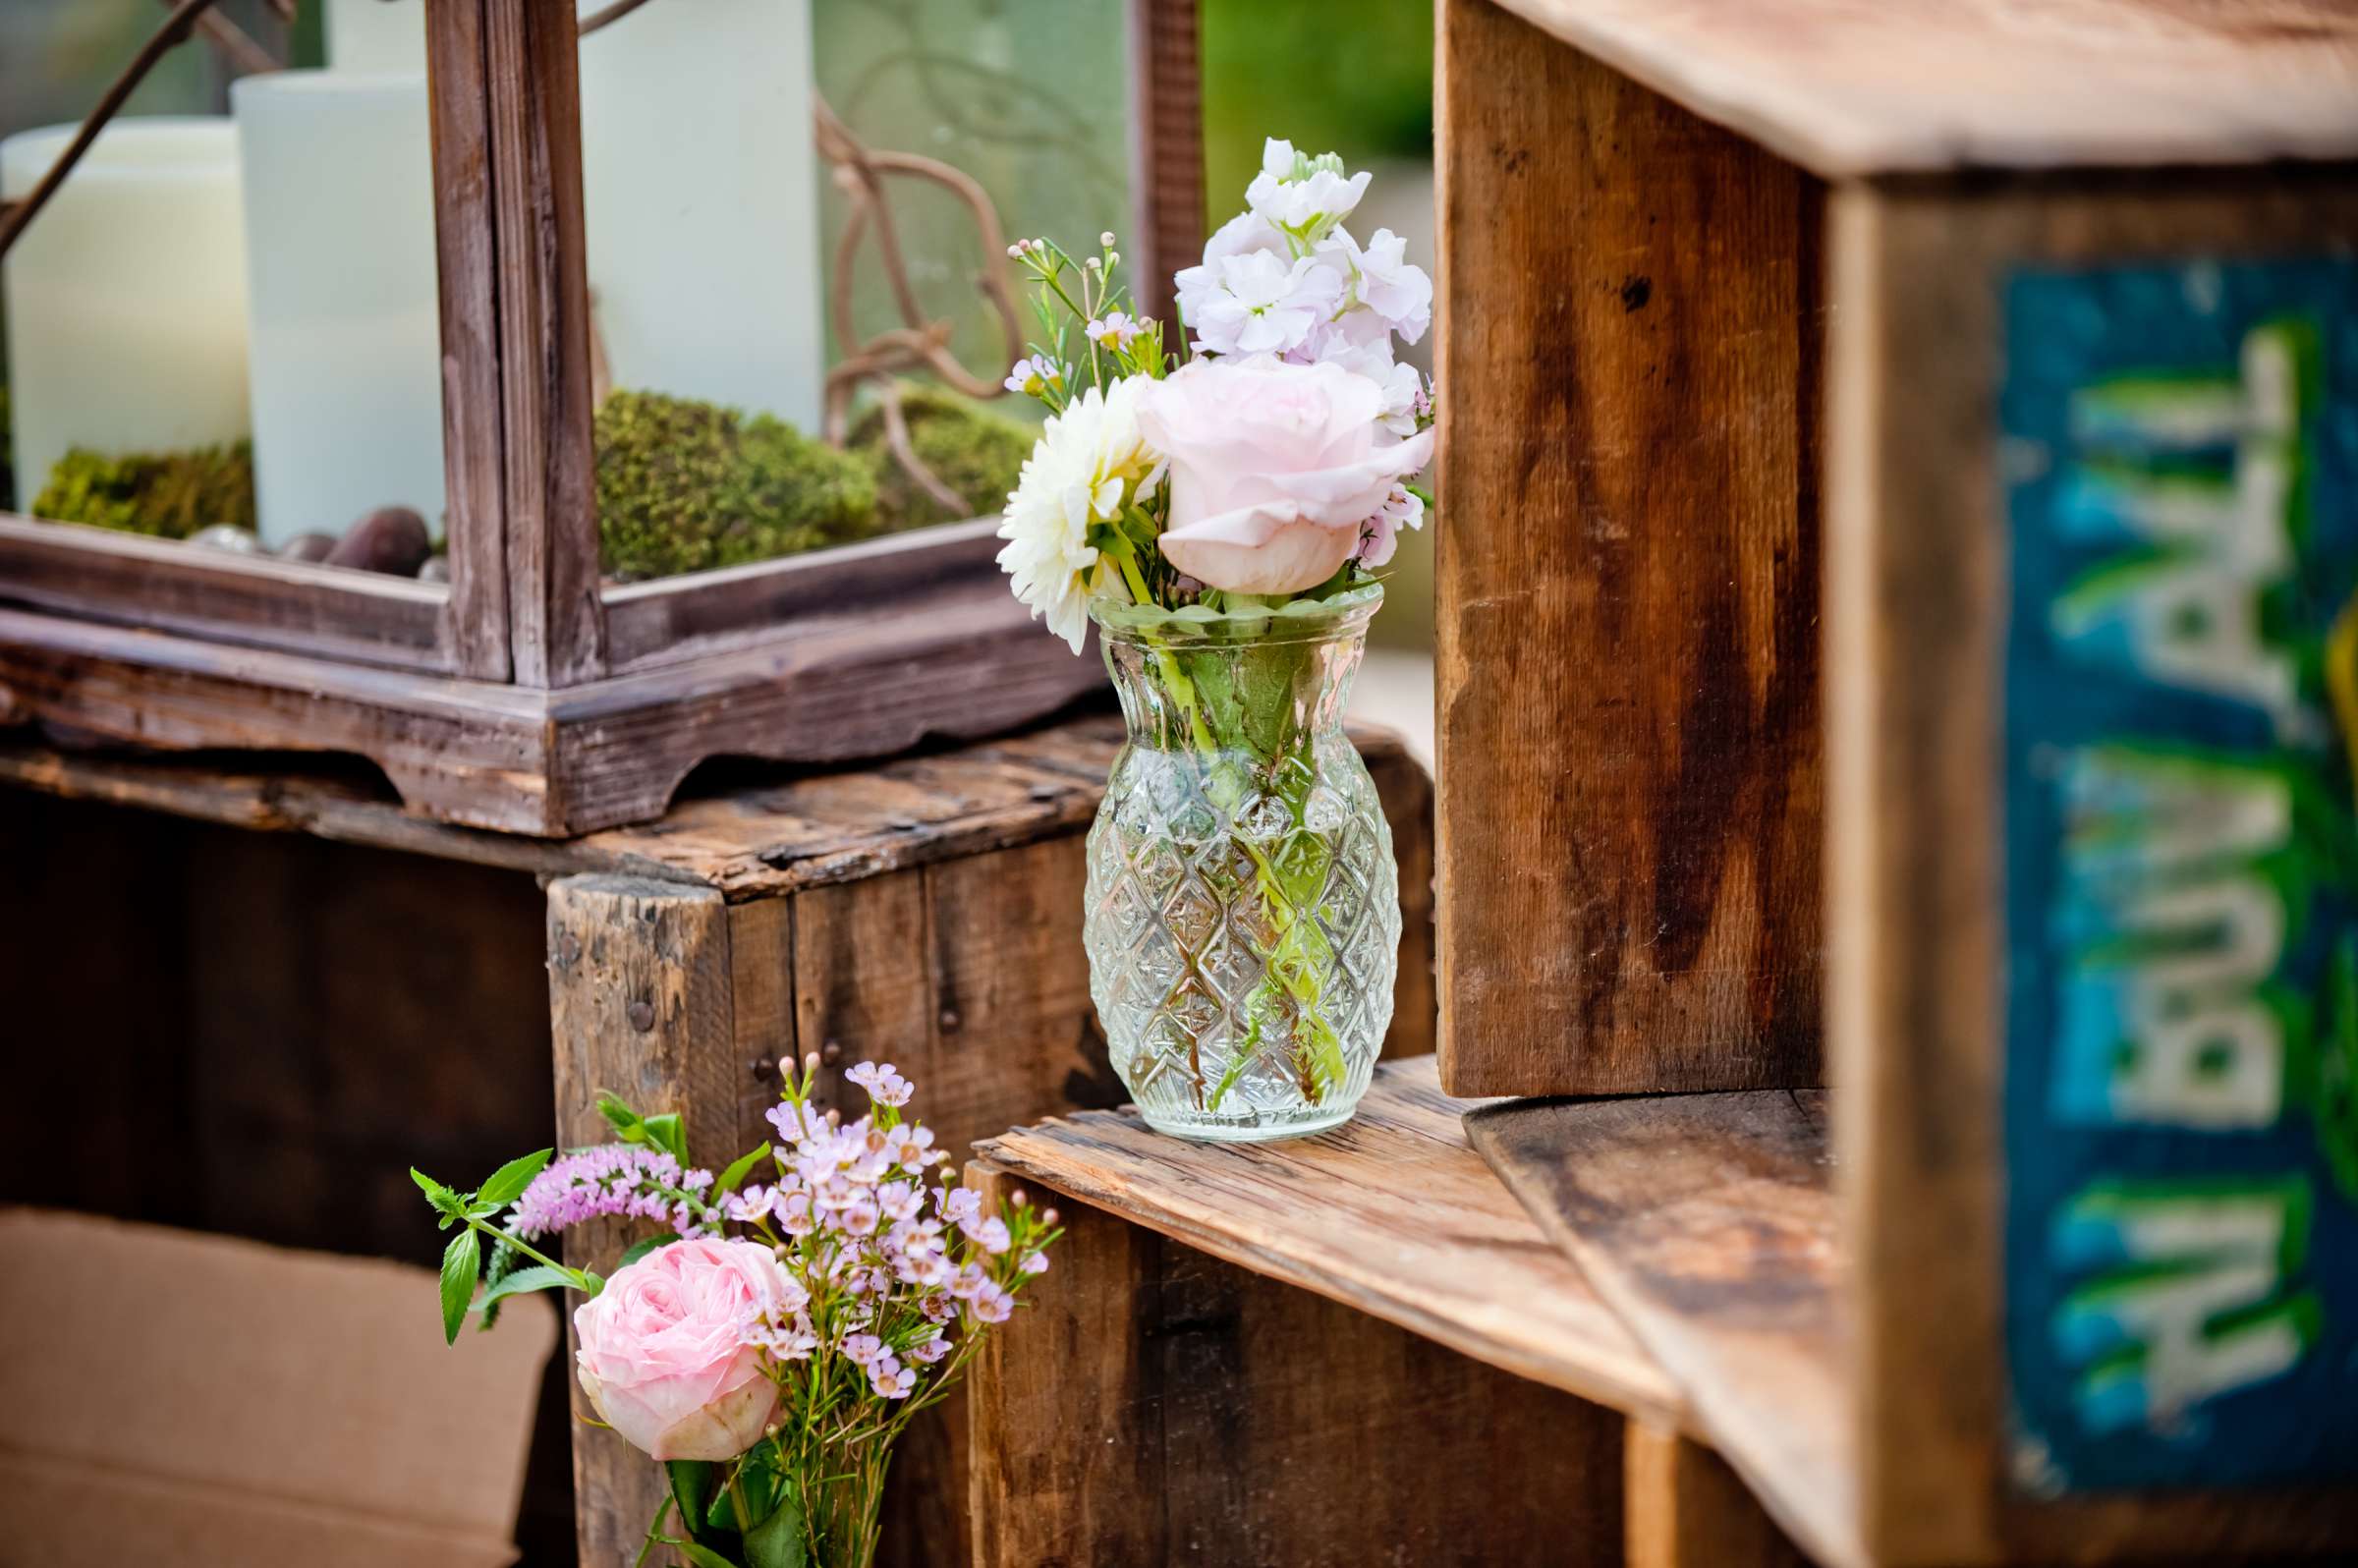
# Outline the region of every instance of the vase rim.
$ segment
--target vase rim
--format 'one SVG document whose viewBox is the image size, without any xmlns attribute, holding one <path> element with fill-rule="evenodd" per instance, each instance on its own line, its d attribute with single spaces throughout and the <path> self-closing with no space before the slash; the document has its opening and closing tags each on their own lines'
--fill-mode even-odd
<svg viewBox="0 0 2358 1568">
<path fill-rule="evenodd" d="M 1100 597 L 1089 601 L 1089 616 L 1104 633 L 1117 639 L 1150 638 L 1162 642 L 1214 642 L 1225 644 L 1265 644 L 1325 640 L 1363 631 L 1384 599 L 1383 583 L 1371 582 L 1321 599 L 1295 599 L 1277 607 L 1251 607 L 1216 610 L 1198 604 L 1173 610 Z"/>
</svg>

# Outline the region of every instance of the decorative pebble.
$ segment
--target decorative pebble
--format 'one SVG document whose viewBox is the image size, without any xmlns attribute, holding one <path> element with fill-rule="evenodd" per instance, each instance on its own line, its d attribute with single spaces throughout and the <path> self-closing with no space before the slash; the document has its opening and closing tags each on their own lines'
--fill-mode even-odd
<svg viewBox="0 0 2358 1568">
<path fill-rule="evenodd" d="M 429 556 L 418 570 L 418 579 L 422 582 L 446 583 L 450 581 L 449 559 L 446 555 Z"/>
<path fill-rule="evenodd" d="M 415 510 L 405 507 L 384 507 L 370 513 L 356 523 L 325 558 L 325 563 L 401 576 L 415 576 L 430 552 L 430 536 L 424 520 Z"/>
<path fill-rule="evenodd" d="M 293 536 L 280 546 L 277 553 L 283 559 L 310 562 L 324 561 L 334 550 L 338 541 L 333 535 L 320 532 L 307 532 Z"/>
<path fill-rule="evenodd" d="M 263 546 L 257 533 L 252 530 L 233 524 L 217 524 L 206 527 L 190 536 L 189 542 L 196 546 L 240 554 L 263 554 Z"/>
</svg>

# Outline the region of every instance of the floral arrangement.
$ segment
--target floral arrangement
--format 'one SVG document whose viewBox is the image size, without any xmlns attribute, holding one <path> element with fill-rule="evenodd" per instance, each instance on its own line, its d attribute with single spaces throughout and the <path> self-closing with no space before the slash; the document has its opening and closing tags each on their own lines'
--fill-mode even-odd
<svg viewBox="0 0 2358 1568">
<path fill-rule="evenodd" d="M 411 1173 L 453 1236 L 441 1262 L 444 1334 L 452 1341 L 472 1311 L 488 1326 L 507 1296 L 563 1287 L 587 1298 L 574 1314 L 580 1381 L 605 1425 L 667 1468 L 668 1495 L 647 1529 L 638 1561 L 698 1568 L 866 1568 L 877 1547 L 881 1491 L 893 1444 L 915 1414 L 945 1397 L 990 1325 L 1007 1320 L 1024 1281 L 1045 1269 L 1058 1219 L 1016 1194 L 989 1215 L 977 1193 L 951 1185 L 952 1171 L 929 1129 L 903 1115 L 914 1086 L 888 1064 L 862 1063 L 845 1075 L 870 1097 L 870 1112 L 850 1123 L 810 1103 L 818 1057 L 781 1064 L 782 1100 L 768 1115 L 779 1134 L 719 1172 L 690 1167 L 677 1115 L 643 1116 L 610 1094 L 599 1099 L 617 1141 L 556 1156 L 548 1149 L 509 1162 L 472 1193 Z M 540 1250 L 550 1236 L 595 1218 L 644 1218 L 664 1228 L 631 1248 L 610 1277 L 565 1264 Z"/>
<path fill-rule="evenodd" d="M 1211 236 L 1201 263 L 1174 275 L 1179 312 L 1193 339 L 1187 363 L 1166 352 L 1161 324 L 1132 315 L 1111 234 L 1082 262 L 1046 239 L 1020 240 L 1009 252 L 1035 279 L 1035 308 L 1045 335 L 1012 368 L 1005 385 L 1043 402 L 1051 416 L 1005 507 L 1000 559 L 1019 597 L 1079 652 L 1093 597 L 1162 607 L 1266 607 L 1343 592 L 1391 560 L 1399 529 L 1420 527 L 1431 496 L 1410 481 L 1432 458 L 1432 391 L 1414 367 L 1395 362 L 1393 340 L 1414 345 L 1431 324 L 1432 284 L 1387 229 L 1363 246 L 1343 225 L 1362 199 L 1371 176 L 1346 174 L 1334 153 L 1309 157 L 1271 139 L 1242 212 Z"/>
<path fill-rule="evenodd" d="M 1346 226 L 1371 178 L 1272 139 L 1240 212 L 1173 281 L 1187 357 L 1166 349 L 1162 324 L 1134 314 L 1111 233 L 1081 261 L 1048 240 L 1021 240 L 1008 252 L 1028 272 L 1041 333 L 1005 381 L 1050 411 L 1004 511 L 1000 559 L 1019 599 L 1079 652 L 1095 618 L 1131 730 L 1091 835 L 1088 939 L 1095 996 L 1117 1069 L 1151 1125 L 1185 1136 L 1249 1140 L 1320 1131 L 1350 1115 L 1391 1015 L 1398 874 L 1371 780 L 1340 730 L 1341 706 L 1401 529 L 1422 527 L 1432 497 L 1414 482 L 1433 449 L 1432 388 L 1395 354 L 1431 326 L 1433 287 L 1398 236 L 1380 229 L 1364 245 Z"/>
</svg>

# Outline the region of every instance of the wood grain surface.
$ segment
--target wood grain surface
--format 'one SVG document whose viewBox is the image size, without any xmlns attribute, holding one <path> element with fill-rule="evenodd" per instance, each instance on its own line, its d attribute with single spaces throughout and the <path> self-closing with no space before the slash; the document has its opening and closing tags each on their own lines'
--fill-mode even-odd
<svg viewBox="0 0 2358 1568">
<path fill-rule="evenodd" d="M 1838 1303 L 1842 1263 L 1826 1154 L 1824 1092 L 1763 1091 L 1602 1100 L 1506 1102 L 1476 1109 L 1466 1118 L 1472 1142 L 1680 1390 L 1705 1437 L 1753 1487 L 1770 1515 L 1826 1568 L 1864 1568 L 1870 1560 L 1859 1535 L 1858 1473 L 1848 1338 Z"/>
<path fill-rule="evenodd" d="M 1809 1561 L 1760 1506 L 1743 1483 L 1717 1454 L 1688 1436 L 1639 1420 L 1630 1422 L 1624 1462 L 1626 1568 L 1809 1568 Z"/>
<path fill-rule="evenodd" d="M 2164 181 L 2030 179 L 1842 193 L 1830 228 L 1831 288 L 1842 304 L 1830 349 L 1828 689 L 1830 949 L 1828 1036 L 1843 1176 L 1845 1238 L 1854 1260 L 1865 1527 L 1881 1558 L 1910 1565 L 2215 1553 L 2358 1544 L 2358 1492 L 2092 1496 L 2047 1503 L 2007 1494 L 2000 1092 L 2005 1065 L 1999 700 L 2006 565 L 1996 424 L 1999 279 L 2011 267 L 2311 254 L 2358 246 L 2358 172 L 2347 168 L 2183 174 Z"/>
<path fill-rule="evenodd" d="M 718 774 L 657 821 L 565 840 L 541 840 L 428 821 L 406 812 L 365 768 L 256 769 L 248 758 L 60 751 L 28 739 L 0 737 L 0 780 L 58 796 L 102 800 L 259 829 L 298 832 L 550 874 L 609 872 L 711 885 L 734 904 L 1084 830 L 1095 813 L 1122 730 L 1111 715 L 1087 715 L 1024 734 L 835 772 Z M 1400 859 L 1404 926 L 1397 1006 L 1414 1011 L 1417 988 L 1430 997 L 1432 969 L 1431 779 L 1392 732 L 1355 726 L 1351 732 L 1376 780 Z"/>
<path fill-rule="evenodd" d="M 485 0 L 438 0 L 425 15 L 441 361 L 441 411 L 453 648 L 457 672 L 474 679 L 506 681 L 512 670 L 506 556 L 505 446 L 501 415 L 498 305 L 497 215 L 493 199 Z"/>
<path fill-rule="evenodd" d="M 599 1091 L 612 1091 L 645 1114 L 684 1109 L 695 1161 L 709 1166 L 724 1163 L 758 1140 L 724 1112 L 737 1104 L 727 908 L 715 891 L 629 878 L 590 876 L 558 880 L 548 887 L 547 952 L 559 1143 L 565 1148 L 607 1142 L 611 1134 L 595 1106 Z M 662 1470 L 615 1433 L 582 1422 L 596 1418 L 577 1379 L 569 1377 L 577 1420 L 573 1440 L 577 1532 L 583 1564 L 620 1564 L 632 1561 L 665 1493 Z M 564 1237 L 564 1260 L 607 1274 L 644 1226 L 609 1219 L 575 1227 Z M 568 1318 L 565 1368 L 570 1374 L 578 1345 Z"/>
<path fill-rule="evenodd" d="M 1974 169 L 2236 163 L 2358 155 L 2358 12 L 2340 0 L 2277 0 L 2252 6 L 2198 0 L 1885 0 L 1867 6 L 1843 0 L 1501 0 L 1501 4 L 1700 114 L 1739 131 L 1824 177 Z"/>
<path fill-rule="evenodd" d="M 1154 1134 L 1130 1111 L 1080 1114 L 1018 1130 L 979 1146 L 977 1152 L 1012 1175 L 1076 1198 L 1197 1249 L 1403 1326 L 1476 1360 L 1623 1411 L 1678 1423 L 1681 1403 L 1663 1374 L 1469 1147 L 1458 1117 L 1468 1106 L 1440 1092 L 1430 1057 L 1382 1063 L 1355 1120 L 1329 1135 L 1259 1146 L 1201 1145 Z"/>
<path fill-rule="evenodd" d="M 1438 74 L 1440 484 L 1452 517 L 1436 538 L 1439 837 L 1443 1084 L 1455 1093 L 1567 1093 L 1804 1086 L 1819 1082 L 1820 982 L 1817 427 L 1821 189 L 1814 180 L 1482 0 L 1443 0 Z"/>
<path fill-rule="evenodd" d="M 0 595 L 57 612 L 186 633 L 235 644 L 295 648 L 364 664 L 440 673 L 461 673 L 450 638 L 452 589 L 444 586 L 339 567 L 250 556 L 95 527 L 35 521 L 0 512 Z"/>
<path fill-rule="evenodd" d="M 594 489 L 590 363 L 590 327 L 582 180 L 576 10 L 572 0 L 484 0 L 491 196 L 495 223 L 499 365 L 511 678 L 522 687 L 560 687 L 597 678 L 607 669 Z"/>
<path fill-rule="evenodd" d="M 1116 1213 L 1031 1189 L 1036 1202 L 1055 1202 L 1069 1228 L 1018 1313 L 984 1344 L 969 1391 L 976 1568 L 1096 1568 L 1161 1564 L 1228 1568 L 1360 1568 L 1382 1562 L 1432 1568 L 1606 1568 L 1621 1561 L 1621 1418 L 1613 1412 L 1484 1365 L 1333 1299 L 1202 1253 Z M 993 1199 L 1026 1180 L 979 1159 L 967 1179 Z"/>
</svg>

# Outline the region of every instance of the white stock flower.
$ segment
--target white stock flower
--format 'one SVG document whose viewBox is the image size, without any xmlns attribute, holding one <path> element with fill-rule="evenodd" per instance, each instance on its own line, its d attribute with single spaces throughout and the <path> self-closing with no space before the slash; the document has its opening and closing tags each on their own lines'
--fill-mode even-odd
<svg viewBox="0 0 2358 1568">
<path fill-rule="evenodd" d="M 1394 363 L 1389 330 L 1372 310 L 1354 309 L 1319 327 L 1296 354 L 1288 357 L 1303 364 L 1334 364 L 1376 382 L 1382 394 L 1379 422 L 1393 437 L 1406 438 L 1417 433 L 1420 399 L 1426 390 L 1423 378 L 1413 365 Z"/>
<path fill-rule="evenodd" d="M 1014 593 L 1079 653 L 1087 635 L 1087 602 L 1111 568 L 1088 542 L 1089 526 L 1118 518 L 1127 494 L 1150 493 L 1161 477 L 1155 454 L 1144 443 L 1135 413 L 1145 376 L 1115 382 L 1107 391 L 1090 387 L 1060 414 L 1048 418 L 1009 498 L 997 536 L 1009 541 L 998 554 L 998 564 L 1011 575 Z"/>
<path fill-rule="evenodd" d="M 1387 229 L 1379 229 L 1364 249 L 1348 231 L 1337 228 L 1319 249 L 1319 257 L 1351 280 L 1351 297 L 1385 322 L 1406 343 L 1415 344 L 1431 325 L 1433 285 L 1428 273 L 1405 260 L 1406 240 Z"/>
<path fill-rule="evenodd" d="M 1289 141 L 1270 138 L 1265 143 L 1262 170 L 1247 187 L 1247 200 L 1252 211 L 1275 226 L 1313 241 L 1322 236 L 1325 228 L 1344 219 L 1355 209 L 1372 178 L 1368 172 L 1345 176 L 1340 160 L 1332 152 L 1314 159 L 1298 154 Z"/>
<path fill-rule="evenodd" d="M 1292 259 L 1265 250 L 1224 255 L 1207 267 L 1189 269 L 1178 277 L 1182 309 L 1201 351 L 1221 355 L 1283 354 L 1300 346 L 1343 303 L 1343 276 L 1314 257 Z"/>
</svg>

